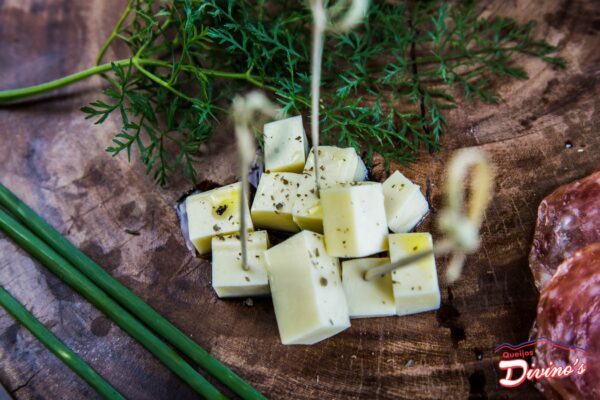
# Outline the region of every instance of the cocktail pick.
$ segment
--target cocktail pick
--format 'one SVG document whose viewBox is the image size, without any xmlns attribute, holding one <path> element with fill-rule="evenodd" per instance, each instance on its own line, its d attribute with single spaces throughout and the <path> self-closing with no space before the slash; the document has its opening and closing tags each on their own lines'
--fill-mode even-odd
<svg viewBox="0 0 600 400">
<path fill-rule="evenodd" d="M 483 220 L 484 214 L 492 195 L 494 176 L 493 168 L 484 153 L 475 149 L 462 149 L 455 153 L 449 164 L 444 190 L 446 197 L 446 208 L 440 212 L 437 224 L 444 237 L 432 250 L 418 253 L 404 258 L 392 263 L 371 269 L 365 273 L 365 279 L 370 280 L 404 266 L 409 265 L 432 254 L 437 256 L 453 253 L 446 271 L 446 281 L 452 283 L 457 280 L 461 273 L 466 256 L 479 248 L 480 242 L 479 231 Z M 465 204 L 464 188 L 470 169 L 472 169 L 469 194 L 469 202 Z"/>
<path fill-rule="evenodd" d="M 252 132 L 262 128 L 266 120 L 275 118 L 280 114 L 280 110 L 274 106 L 272 102 L 261 92 L 253 91 L 244 96 L 236 96 L 233 101 L 232 108 L 232 116 L 240 161 L 241 188 L 240 195 L 240 236 L 242 259 L 242 266 L 244 270 L 248 270 L 247 255 L 247 234 L 248 217 L 244 206 L 246 201 L 249 197 L 249 184 L 248 179 L 249 171 L 249 167 L 255 157 L 256 151 L 255 138 Z"/>
<path fill-rule="evenodd" d="M 369 3 L 369 0 L 346 0 L 338 1 L 333 7 L 325 8 L 323 0 L 310 0 L 310 6 L 313 17 L 313 26 L 312 33 L 313 37 L 311 63 L 311 137 L 313 148 L 314 166 L 315 188 L 318 195 L 320 188 L 320 169 L 318 149 L 319 141 L 319 115 L 320 93 L 321 74 L 324 36 L 327 31 L 336 32 L 347 32 L 362 21 L 366 14 Z M 347 11 L 342 14 L 345 9 Z"/>
</svg>

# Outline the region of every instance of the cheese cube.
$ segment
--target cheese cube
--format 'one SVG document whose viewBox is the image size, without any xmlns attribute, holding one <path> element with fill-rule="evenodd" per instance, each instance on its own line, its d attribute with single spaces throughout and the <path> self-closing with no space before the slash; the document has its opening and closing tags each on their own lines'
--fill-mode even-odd
<svg viewBox="0 0 600 400">
<path fill-rule="evenodd" d="M 438 309 L 440 305 L 440 293 L 434 256 L 431 255 L 412 264 L 397 269 L 392 272 L 393 289 L 396 303 L 396 311 L 398 315 L 405 315 Z M 389 235 L 390 258 L 393 263 L 404 257 L 423 251 L 430 250 L 434 247 L 430 233 L 401 233 Z"/>
<path fill-rule="evenodd" d="M 305 229 L 321 233 L 323 232 L 321 204 L 317 194 L 314 176 L 309 174 L 302 174 L 300 182 L 292 208 L 293 221 L 302 229 Z"/>
<path fill-rule="evenodd" d="M 242 263 L 241 242 L 239 234 L 213 237 L 212 242 L 212 285 L 219 298 L 228 297 L 265 295 L 270 293 L 266 269 L 263 254 L 268 248 L 268 236 L 266 231 L 257 231 L 248 233 L 247 240 L 247 269 L 243 268 Z"/>
<path fill-rule="evenodd" d="M 301 116 L 297 116 L 264 124 L 264 138 L 265 170 L 273 172 L 302 172 L 305 162 L 308 149 L 308 142 L 304 130 Z"/>
<path fill-rule="evenodd" d="M 320 170 L 320 187 L 330 187 L 340 183 L 366 180 L 367 176 L 367 170 L 361 158 L 359 157 L 354 148 L 340 148 L 332 146 L 318 146 Z M 314 159 L 313 150 L 311 150 L 304 169 L 304 173 L 312 174 L 314 171 Z"/>
<path fill-rule="evenodd" d="M 364 275 L 368 270 L 377 266 L 388 264 L 391 261 L 387 258 L 365 258 L 361 259 L 355 259 L 342 262 L 342 281 L 348 305 L 350 318 L 376 317 L 396 315 L 396 309 L 392 284 L 391 274 L 386 274 L 381 277 L 377 277 L 372 280 L 368 281 L 364 279 Z"/>
<path fill-rule="evenodd" d="M 398 171 L 395 171 L 383 184 L 387 222 L 390 230 L 396 233 L 407 232 L 413 229 L 423 218 L 429 210 L 429 206 L 418 185 L 414 184 Z"/>
<path fill-rule="evenodd" d="M 240 197 L 241 185 L 240 182 L 186 197 L 186 208 L 189 236 L 190 241 L 193 243 L 199 254 L 205 254 L 211 251 L 211 239 L 215 236 L 239 232 L 240 226 Z M 244 200 L 244 211 L 247 215 L 248 225 L 248 231 L 254 230 L 250 218 L 247 200 Z"/>
<path fill-rule="evenodd" d="M 301 175 L 299 174 L 285 172 L 279 173 L 272 173 L 264 172 L 261 177 L 251 209 L 253 223 L 258 227 L 283 231 L 296 232 L 299 230 L 298 226 L 294 223 L 292 215 L 292 207 L 296 197 L 296 192 L 300 183 Z"/>
<path fill-rule="evenodd" d="M 387 250 L 387 240 L 388 230 L 385 213 L 382 184 L 374 182 L 355 182 L 320 190 L 323 219 L 323 227 L 327 251 L 330 256 L 350 258 L 351 257 L 363 257 Z"/>
<path fill-rule="evenodd" d="M 357 153 L 357 165 L 354 178 L 353 181 L 364 181 L 368 179 L 368 171 L 365 164 L 360 156 Z"/>
<path fill-rule="evenodd" d="M 337 334 L 350 326 L 348 310 L 340 276 L 338 259 L 327 255 L 325 251 L 322 235 L 307 231 L 303 231 L 264 252 L 277 322 L 282 344 L 313 344 Z"/>
<path fill-rule="evenodd" d="M 331 187 L 341 183 L 366 180 L 367 176 L 367 170 L 363 162 L 353 148 L 339 148 L 331 146 L 319 146 L 321 188 Z M 292 210 L 293 220 L 300 228 L 322 233 L 323 229 L 321 204 L 315 188 L 314 177 L 314 157 L 311 149 L 297 195 Z"/>
</svg>

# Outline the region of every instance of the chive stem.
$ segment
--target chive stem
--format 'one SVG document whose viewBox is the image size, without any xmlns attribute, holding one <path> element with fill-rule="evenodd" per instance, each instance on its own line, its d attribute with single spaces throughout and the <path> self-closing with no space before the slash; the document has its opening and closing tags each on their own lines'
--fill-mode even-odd
<svg viewBox="0 0 600 400">
<path fill-rule="evenodd" d="M 208 399 L 226 399 L 221 393 L 191 366 L 136 319 L 87 278 L 73 267 L 62 257 L 39 238 L 29 231 L 2 209 L 0 209 L 0 228 L 14 241 L 47 268 L 110 318 L 126 332 L 157 357 L 160 361 L 198 393 Z"/>
<path fill-rule="evenodd" d="M 109 295 L 172 345 L 243 399 L 250 400 L 266 399 L 263 395 L 232 371 L 213 357 L 205 350 L 122 284 L 78 249 L 2 184 L 0 182 L 0 205 L 8 210 L 35 234 L 43 240 L 51 247 L 68 260 L 72 265 Z"/>
<path fill-rule="evenodd" d="M 106 399 L 115 400 L 124 400 L 125 398 L 82 359 L 68 347 L 39 321 L 4 288 L 0 285 L 0 305 L 21 324 L 61 361 Z"/>
</svg>

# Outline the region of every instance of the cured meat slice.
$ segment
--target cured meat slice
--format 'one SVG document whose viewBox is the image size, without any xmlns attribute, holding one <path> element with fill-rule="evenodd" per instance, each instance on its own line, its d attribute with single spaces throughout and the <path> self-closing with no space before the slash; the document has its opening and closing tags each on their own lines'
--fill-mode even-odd
<svg viewBox="0 0 600 400">
<path fill-rule="evenodd" d="M 554 275 L 541 292 L 537 311 L 536 330 L 537 338 L 550 339 L 536 342 L 534 362 L 537 368 L 560 367 L 572 366 L 576 372 L 567 377 L 557 378 L 542 378 L 537 387 L 550 399 L 558 398 L 567 399 L 600 399 L 600 243 L 595 243 L 580 250 L 561 264 Z M 585 372 L 580 374 L 583 364 Z"/>
<path fill-rule="evenodd" d="M 537 220 L 532 249 L 529 258 L 529 264 L 534 276 L 536 287 L 540 290 L 544 287 L 553 275 L 559 264 L 579 249 L 591 243 L 600 242 L 600 170 L 582 179 L 560 187 L 544 199 L 539 206 Z"/>
</svg>

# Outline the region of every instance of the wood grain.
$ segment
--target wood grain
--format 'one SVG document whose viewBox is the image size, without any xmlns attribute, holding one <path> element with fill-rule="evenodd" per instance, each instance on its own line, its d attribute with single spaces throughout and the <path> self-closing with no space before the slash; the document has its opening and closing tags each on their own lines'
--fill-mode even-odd
<svg viewBox="0 0 600 400">
<path fill-rule="evenodd" d="M 497 81 L 502 104 L 495 106 L 465 103 L 448 114 L 449 128 L 443 139 L 443 152 L 432 155 L 424 154 L 417 163 L 401 170 L 427 190 L 434 210 L 441 206 L 440 190 L 445 163 L 454 148 L 474 146 L 489 152 L 498 169 L 497 193 L 484 221 L 482 251 L 469 259 L 462 279 L 451 288 L 444 285 L 441 310 L 409 317 L 356 320 L 346 332 L 312 347 L 287 347 L 280 345 L 271 300 L 261 298 L 250 308 L 240 300 L 218 301 L 210 287 L 210 262 L 192 257 L 185 247 L 173 207 L 176 199 L 190 187 L 182 179 L 163 189 L 156 188 L 138 163 L 110 157 L 103 150 L 118 127 L 114 120 L 97 127 L 84 120 L 77 108 L 94 98 L 101 83 L 97 78 L 65 89 L 51 99 L 0 109 L 0 180 L 111 273 L 270 398 L 453 399 L 540 398 L 530 384 L 511 391 L 500 387 L 493 347 L 504 341 L 519 342 L 527 338 L 538 298 L 527 263 L 537 205 L 555 187 L 590 173 L 600 165 L 600 86 L 600 6 L 594 0 L 506 1 L 489 0 L 482 3 L 483 14 L 538 20 L 537 34 L 562 47 L 570 66 L 563 72 L 536 60 L 520 59 L 532 78 L 526 81 Z M 196 398 L 184 384 L 105 317 L 32 260 L 5 237 L 0 234 L 0 283 L 129 399 Z M 102 42 L 107 37 L 125 2 L 121 0 L 80 2 L 28 0 L 0 0 L 0 88 L 12 88 L 46 81 L 90 66 Z M 96 398 L 94 393 L 6 314 L 0 310 L 0 381 L 17 399 Z M 224 183 L 235 180 L 231 131 L 224 127 L 204 150 L 198 170 L 202 178 Z M 432 230 L 431 215 L 419 229 Z"/>
</svg>

